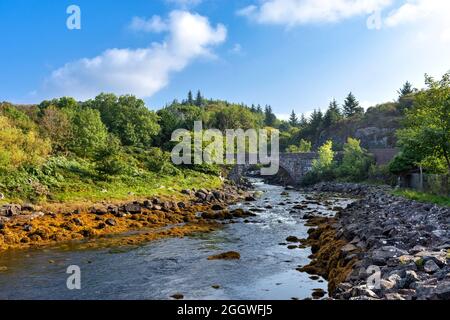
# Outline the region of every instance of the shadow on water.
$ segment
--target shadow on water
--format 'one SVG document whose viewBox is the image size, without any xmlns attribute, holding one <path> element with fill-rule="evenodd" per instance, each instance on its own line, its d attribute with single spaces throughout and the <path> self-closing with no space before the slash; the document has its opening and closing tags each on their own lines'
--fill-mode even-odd
<svg viewBox="0 0 450 320">
<path fill-rule="evenodd" d="M 136 247 L 124 247 L 81 250 L 69 245 L 48 249 L 21 251 L 10 251 L 0 255 L 0 266 L 6 266 L 7 270 L 0 273 L 0 299 L 169 299 L 174 293 L 181 293 L 188 299 L 301 299 L 310 297 L 313 289 L 327 289 L 327 281 L 310 279 L 309 275 L 294 270 L 309 263 L 308 257 L 311 253 L 309 249 L 297 249 L 291 250 L 283 243 L 288 236 L 306 238 L 308 229 L 304 224 L 300 214 L 292 214 L 292 207 L 304 200 L 305 196 L 296 191 L 286 191 L 281 187 L 265 184 L 255 179 L 255 189 L 261 192 L 261 196 L 255 203 L 242 203 L 236 206 L 247 209 L 257 209 L 257 216 L 244 223 L 227 224 L 223 229 L 207 234 L 199 234 L 181 239 L 177 238 L 160 240 Z M 69 265 L 78 265 L 81 269 L 81 290 L 68 290 L 66 286 L 67 277 L 66 270 Z M 207 256 L 228 251 L 238 251 L 242 259 L 234 261 L 208 261 Z M 329 209 L 316 204 L 307 209 L 317 210 L 327 215 L 334 213 Z M 332 199 L 333 205 L 345 206 L 350 200 Z M 270 205 L 271 209 L 264 209 Z"/>
</svg>

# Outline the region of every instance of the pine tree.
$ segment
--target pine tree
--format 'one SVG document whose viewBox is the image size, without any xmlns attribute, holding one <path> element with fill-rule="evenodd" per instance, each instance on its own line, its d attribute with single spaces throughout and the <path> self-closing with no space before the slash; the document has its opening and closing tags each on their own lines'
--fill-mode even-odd
<svg viewBox="0 0 450 320">
<path fill-rule="evenodd" d="M 412 85 L 408 80 L 403 86 L 402 88 L 397 91 L 399 95 L 399 99 L 400 99 L 413 93 L 416 91 L 412 86 Z"/>
<path fill-rule="evenodd" d="M 196 106 L 201 107 L 203 104 L 203 98 L 201 94 L 200 90 L 198 90 L 196 98 L 195 103 Z"/>
<path fill-rule="evenodd" d="M 300 119 L 300 126 L 303 126 L 307 125 L 308 122 L 306 118 L 304 113 L 302 113 Z"/>
<path fill-rule="evenodd" d="M 194 105 L 194 103 L 192 91 L 189 91 L 188 94 L 187 104 L 190 105 Z"/>
<path fill-rule="evenodd" d="M 364 114 L 364 110 L 360 105 L 355 96 L 354 96 L 352 92 L 350 92 L 344 102 L 343 109 L 343 111 L 346 118 L 351 117 L 358 114 Z"/>
<path fill-rule="evenodd" d="M 269 127 L 273 127 L 275 125 L 276 117 L 273 113 L 272 110 L 271 106 L 267 105 L 265 108 L 265 125 Z"/>
<path fill-rule="evenodd" d="M 257 106 L 257 112 L 261 114 L 263 112 L 262 109 L 261 105 L 259 103 Z"/>
<path fill-rule="evenodd" d="M 342 116 L 341 111 L 338 104 L 336 100 L 334 99 L 330 104 L 328 109 L 324 117 L 324 127 L 327 128 L 335 124 L 341 120 Z"/>
<path fill-rule="evenodd" d="M 293 110 L 290 116 L 289 120 L 289 124 L 294 127 L 298 125 L 299 124 L 298 122 L 298 118 L 294 110 Z"/>
</svg>

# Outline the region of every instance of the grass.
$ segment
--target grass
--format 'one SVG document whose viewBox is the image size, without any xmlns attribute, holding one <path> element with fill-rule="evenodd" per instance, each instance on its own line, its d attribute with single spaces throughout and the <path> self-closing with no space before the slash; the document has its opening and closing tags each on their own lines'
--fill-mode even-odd
<svg viewBox="0 0 450 320">
<path fill-rule="evenodd" d="M 425 193 L 412 190 L 404 189 L 400 190 L 398 190 L 393 192 L 395 195 L 403 197 L 420 202 L 427 203 L 431 203 L 436 204 L 442 206 L 450 207 L 450 197 L 434 195 L 434 194 Z"/>
<path fill-rule="evenodd" d="M 203 173 L 191 170 L 182 170 L 180 173 L 172 175 L 155 173 L 147 171 L 135 176 L 120 176 L 114 177 L 108 180 L 100 180 L 90 177 L 86 178 L 79 174 L 69 174 L 64 170 L 64 177 L 59 178 L 58 181 L 44 185 L 48 191 L 48 195 L 37 198 L 32 198 L 29 196 L 32 191 L 27 183 L 22 181 L 27 179 L 21 179 L 14 186 L 16 192 L 9 194 L 5 193 L 6 198 L 0 201 L 0 205 L 7 203 L 22 203 L 31 201 L 35 203 L 43 204 L 56 203 L 96 202 L 107 201 L 123 201 L 146 198 L 154 196 L 175 196 L 180 195 L 180 191 L 184 189 L 199 189 L 203 188 L 210 189 L 216 189 L 222 187 L 222 180 L 217 176 Z M 2 177 L 7 179 L 10 177 Z"/>
</svg>

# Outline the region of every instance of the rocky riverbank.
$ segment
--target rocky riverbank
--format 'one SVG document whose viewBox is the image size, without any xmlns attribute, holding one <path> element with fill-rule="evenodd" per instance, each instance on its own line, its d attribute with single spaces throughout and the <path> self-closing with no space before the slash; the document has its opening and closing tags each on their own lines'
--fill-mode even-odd
<svg viewBox="0 0 450 320">
<path fill-rule="evenodd" d="M 121 203 L 105 202 L 93 204 L 80 204 L 76 205 L 56 204 L 44 206 L 11 204 L 0 206 L 0 251 L 11 249 L 36 247 L 74 240 L 88 240 L 89 245 L 94 246 L 98 239 L 113 235 L 124 235 L 108 240 L 116 245 L 127 244 L 136 244 L 147 241 L 173 236 L 182 236 L 195 232 L 207 232 L 215 229 L 221 225 L 211 218 L 216 216 L 219 208 L 225 218 L 230 218 L 247 216 L 245 212 L 234 212 L 226 214 L 226 206 L 252 197 L 251 193 L 234 186 L 226 185 L 220 190 L 182 190 L 178 196 L 173 197 L 144 199 Z"/>
<path fill-rule="evenodd" d="M 450 232 L 450 209 L 430 204 L 420 203 L 391 195 L 390 188 L 352 184 L 338 184 L 327 183 L 317 185 L 310 190 L 316 194 L 335 193 L 361 198 L 338 213 L 335 218 L 312 218 L 307 222 L 316 228 L 310 229 L 309 238 L 303 241 L 313 249 L 312 263 L 299 270 L 313 274 L 319 274 L 329 280 L 330 295 L 335 299 L 354 300 L 413 300 L 450 299 L 450 268 L 449 264 Z"/>
</svg>

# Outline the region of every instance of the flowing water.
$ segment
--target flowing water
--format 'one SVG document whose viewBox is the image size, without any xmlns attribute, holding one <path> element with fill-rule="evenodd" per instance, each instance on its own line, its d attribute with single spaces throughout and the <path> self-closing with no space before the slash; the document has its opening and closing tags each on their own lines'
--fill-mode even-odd
<svg viewBox="0 0 450 320">
<path fill-rule="evenodd" d="M 174 293 L 182 293 L 186 299 L 254 299 L 259 300 L 276 299 L 309 298 L 314 289 L 327 290 L 327 283 L 323 279 L 313 280 L 305 273 L 299 273 L 296 269 L 309 263 L 310 249 L 288 249 L 285 239 L 290 235 L 306 239 L 308 228 L 304 226 L 303 212 L 291 213 L 292 207 L 300 203 L 307 196 L 295 191 L 285 191 L 282 187 L 265 184 L 255 178 L 254 189 L 261 192 L 261 197 L 254 203 L 242 203 L 233 207 L 262 210 L 246 222 L 227 224 L 223 229 L 207 234 L 183 238 L 166 239 L 149 243 L 135 248 L 119 248 L 85 249 L 54 247 L 47 249 L 20 251 L 11 251 L 0 254 L 0 266 L 7 266 L 6 272 L 0 272 L 0 299 L 169 299 Z M 66 284 L 67 277 L 66 270 L 69 265 L 78 265 L 81 270 L 81 290 L 68 290 Z M 229 251 L 238 251 L 241 255 L 241 260 L 225 261 L 208 261 L 207 256 Z M 324 215 L 335 214 L 328 207 L 309 204 L 308 210 L 318 210 Z M 334 206 L 344 207 L 351 201 L 337 198 L 331 200 Z"/>
</svg>

